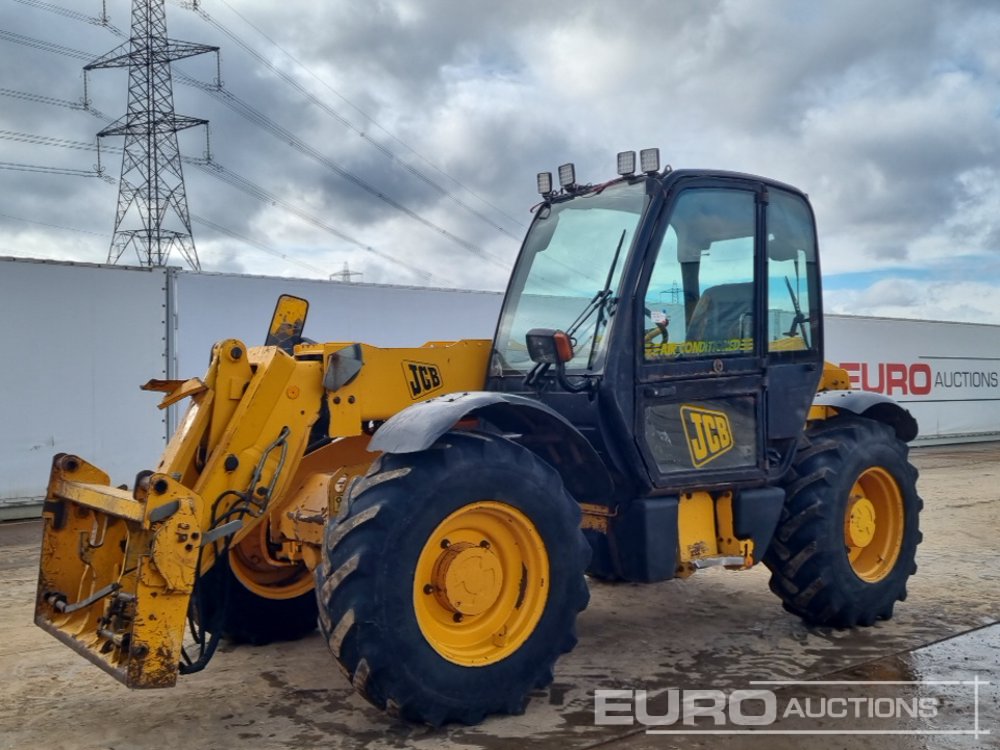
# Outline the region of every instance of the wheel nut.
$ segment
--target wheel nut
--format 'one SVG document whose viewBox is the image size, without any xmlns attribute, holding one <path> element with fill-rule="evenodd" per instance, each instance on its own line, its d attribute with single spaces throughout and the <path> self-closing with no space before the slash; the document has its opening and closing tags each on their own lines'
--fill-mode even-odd
<svg viewBox="0 0 1000 750">
<path fill-rule="evenodd" d="M 425 584 L 423 588 L 423 592 L 424 594 L 429 595 L 433 593 L 434 589 L 433 585 L 429 584 Z"/>
<path fill-rule="evenodd" d="M 462 614 L 456 612 L 453 616 L 453 622 L 458 623 L 462 622 L 463 618 Z"/>
<path fill-rule="evenodd" d="M 443 539 L 440 544 L 441 548 L 446 549 L 452 545 L 448 539 Z"/>
<path fill-rule="evenodd" d="M 481 548 L 488 549 L 490 548 L 490 542 L 486 540 L 482 540 L 479 545 Z"/>
</svg>

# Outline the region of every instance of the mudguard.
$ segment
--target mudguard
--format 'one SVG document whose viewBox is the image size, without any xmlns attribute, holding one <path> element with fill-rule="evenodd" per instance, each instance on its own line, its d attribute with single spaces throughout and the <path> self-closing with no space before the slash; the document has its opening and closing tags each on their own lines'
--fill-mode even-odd
<svg viewBox="0 0 1000 750">
<path fill-rule="evenodd" d="M 919 429 L 916 421 L 909 412 L 892 399 L 882 394 L 859 390 L 830 390 L 816 394 L 812 405 L 829 407 L 879 421 L 893 427 L 898 438 L 906 443 L 917 437 Z"/>
<path fill-rule="evenodd" d="M 572 423 L 543 403 L 523 396 L 498 392 L 476 391 L 444 395 L 417 403 L 395 414 L 378 429 L 369 444 L 368 450 L 392 453 L 407 453 L 426 450 L 460 421 L 469 417 L 479 417 L 503 432 L 518 435 L 516 440 L 559 471 L 566 489 L 579 501 L 605 504 L 611 496 L 613 489 L 612 480 L 598 453 Z"/>
</svg>

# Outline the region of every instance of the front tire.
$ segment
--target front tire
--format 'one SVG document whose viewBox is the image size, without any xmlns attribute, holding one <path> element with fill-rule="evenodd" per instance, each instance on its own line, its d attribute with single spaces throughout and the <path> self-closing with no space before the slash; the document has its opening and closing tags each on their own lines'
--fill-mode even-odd
<svg viewBox="0 0 1000 750">
<path fill-rule="evenodd" d="M 438 725 L 452 721 L 473 724 L 493 713 L 522 713 L 530 692 L 552 682 L 554 661 L 575 646 L 574 621 L 589 599 L 584 574 L 590 551 L 580 530 L 580 510 L 552 468 L 522 447 L 501 438 L 475 433 L 449 433 L 430 449 L 414 454 L 384 454 L 349 492 L 347 515 L 327 529 L 324 562 L 316 572 L 321 626 L 332 653 L 359 693 L 374 705 L 409 720 Z"/>
<path fill-rule="evenodd" d="M 317 609 L 311 573 L 303 563 L 289 564 L 271 560 L 265 550 L 269 524 L 265 522 L 227 553 L 225 560 L 218 562 L 199 579 L 195 592 L 204 626 L 211 632 L 217 632 L 232 642 L 259 645 L 302 638 L 316 629 Z"/>
<path fill-rule="evenodd" d="M 781 598 L 784 608 L 810 624 L 838 627 L 871 626 L 876 620 L 892 618 L 895 602 L 905 600 L 907 579 L 916 571 L 915 552 L 920 540 L 919 515 L 923 503 L 916 490 L 917 471 L 908 460 L 908 446 L 885 424 L 859 417 L 839 416 L 810 427 L 804 435 L 786 483 L 787 496 L 776 533 L 763 561 L 771 571 L 770 589 Z"/>
</svg>

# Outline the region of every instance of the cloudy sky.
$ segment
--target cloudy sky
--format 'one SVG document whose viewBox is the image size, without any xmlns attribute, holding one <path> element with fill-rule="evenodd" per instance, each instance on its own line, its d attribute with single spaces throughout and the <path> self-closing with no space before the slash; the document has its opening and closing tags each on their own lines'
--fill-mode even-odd
<svg viewBox="0 0 1000 750">
<path fill-rule="evenodd" d="M 766 174 L 808 191 L 818 215 L 828 311 L 1000 323 L 1000 4 L 992 0 L 841 0 L 829 2 L 693 0 L 565 3 L 512 0 L 384 0 L 275 3 L 271 0 L 200 0 L 200 13 L 172 0 L 166 4 L 171 37 L 221 46 L 224 92 L 208 92 L 196 84 L 215 80 L 215 61 L 207 56 L 176 63 L 176 110 L 210 120 L 213 167 L 185 166 L 197 247 L 204 270 L 323 278 L 347 264 L 366 281 L 502 290 L 535 199 L 534 174 L 573 160 L 582 182 L 612 177 L 616 151 L 656 146 L 673 167 L 712 167 Z M 0 163 L 61 169 L 73 175 L 0 169 L 0 254 L 104 262 L 113 223 L 117 186 L 74 171 L 93 169 L 95 133 L 125 110 L 127 78 L 123 70 L 96 71 L 88 77 L 92 112 L 82 111 L 83 64 L 122 43 L 113 30 L 128 31 L 129 1 L 107 0 L 111 29 L 89 21 L 101 13 L 101 0 L 0 0 Z M 181 152 L 195 160 L 205 155 L 203 130 L 182 133 Z M 108 176 L 118 178 L 121 155 L 105 151 L 101 160 Z"/>
</svg>

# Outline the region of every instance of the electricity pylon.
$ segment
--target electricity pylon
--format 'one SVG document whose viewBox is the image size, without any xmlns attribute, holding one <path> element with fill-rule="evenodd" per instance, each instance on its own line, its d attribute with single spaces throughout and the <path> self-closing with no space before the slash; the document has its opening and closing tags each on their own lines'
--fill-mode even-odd
<svg viewBox="0 0 1000 750">
<path fill-rule="evenodd" d="M 219 47 L 173 40 L 166 35 L 165 0 L 133 0 L 131 15 L 131 35 L 128 41 L 84 67 L 85 73 L 95 69 L 127 67 L 129 71 L 129 90 L 127 114 L 97 133 L 98 137 L 125 136 L 124 151 L 115 226 L 108 257 L 108 263 L 116 263 L 129 248 L 134 249 L 142 266 L 165 266 L 172 250 L 178 250 L 193 270 L 201 270 L 192 234 L 177 134 L 181 130 L 208 124 L 207 120 L 174 113 L 171 67 L 173 61 L 210 52 L 218 53 Z"/>
</svg>

